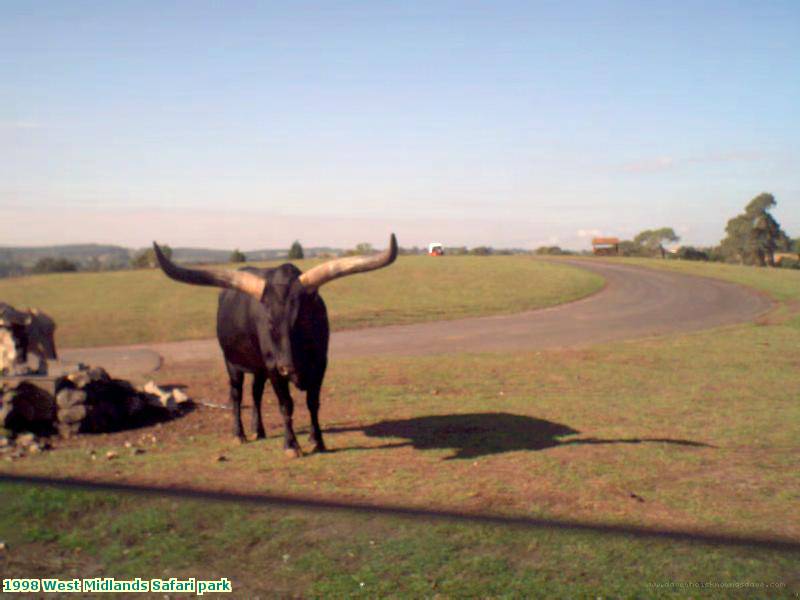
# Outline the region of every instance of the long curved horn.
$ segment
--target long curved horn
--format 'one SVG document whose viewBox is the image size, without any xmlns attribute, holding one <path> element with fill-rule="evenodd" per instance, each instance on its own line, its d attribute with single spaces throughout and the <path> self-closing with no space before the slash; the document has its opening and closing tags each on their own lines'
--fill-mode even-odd
<svg viewBox="0 0 800 600">
<path fill-rule="evenodd" d="M 307 288 L 317 288 L 335 279 L 352 274 L 378 269 L 390 265 L 397 257 L 397 243 L 395 235 L 391 233 L 389 247 L 381 253 L 370 256 L 360 256 L 340 258 L 321 264 L 300 275 L 299 279 L 302 285 Z"/>
<path fill-rule="evenodd" d="M 254 274 L 244 271 L 233 271 L 229 270 L 213 271 L 198 269 L 190 269 L 177 266 L 165 256 L 157 244 L 153 241 L 153 247 L 160 266 L 164 273 L 171 278 L 185 283 L 235 289 L 252 296 L 259 300 L 262 298 L 266 283 L 264 279 Z"/>
</svg>

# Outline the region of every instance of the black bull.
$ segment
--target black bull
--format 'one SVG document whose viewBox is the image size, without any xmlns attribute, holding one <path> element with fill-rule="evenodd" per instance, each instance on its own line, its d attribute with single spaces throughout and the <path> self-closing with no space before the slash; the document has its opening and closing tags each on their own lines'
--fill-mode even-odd
<svg viewBox="0 0 800 600">
<path fill-rule="evenodd" d="M 234 419 L 234 435 L 243 442 L 245 438 L 241 418 L 241 401 L 245 373 L 252 373 L 253 413 L 256 437 L 265 438 L 260 408 L 265 382 L 269 380 L 278 399 L 285 430 L 284 449 L 289 456 L 300 456 L 302 452 L 292 426 L 293 402 L 289 388 L 289 381 L 305 392 L 311 423 L 310 439 L 315 453 L 326 450 L 318 420 L 320 392 L 327 364 L 329 325 L 325 304 L 318 292 L 319 287 L 339 277 L 380 268 L 391 264 L 397 256 L 397 242 L 393 233 L 388 248 L 380 254 L 335 259 L 317 266 L 304 273 L 290 263 L 271 269 L 244 268 L 237 271 L 218 271 L 182 268 L 171 262 L 154 242 L 155 252 L 162 270 L 171 278 L 186 283 L 227 288 L 220 293 L 217 317 L 217 335 L 225 360 L 230 382 L 230 394 Z"/>
</svg>

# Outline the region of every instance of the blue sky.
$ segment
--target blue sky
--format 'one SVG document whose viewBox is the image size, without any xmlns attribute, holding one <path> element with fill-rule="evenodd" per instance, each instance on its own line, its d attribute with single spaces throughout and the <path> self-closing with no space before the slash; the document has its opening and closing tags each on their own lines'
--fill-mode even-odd
<svg viewBox="0 0 800 600">
<path fill-rule="evenodd" d="M 631 236 L 645 228 L 673 226 L 688 244 L 713 244 L 723 236 L 725 222 L 762 190 L 774 193 L 778 201 L 776 216 L 793 237 L 800 231 L 800 2 L 785 2 L 151 2 L 6 2 L 0 3 L 0 244 L 99 242 L 144 245 L 154 238 L 175 245 L 254 248 L 284 246 L 297 238 L 307 245 L 383 244 L 392 230 L 406 246 L 435 240 L 454 245 L 586 247 L 592 234 Z"/>
</svg>

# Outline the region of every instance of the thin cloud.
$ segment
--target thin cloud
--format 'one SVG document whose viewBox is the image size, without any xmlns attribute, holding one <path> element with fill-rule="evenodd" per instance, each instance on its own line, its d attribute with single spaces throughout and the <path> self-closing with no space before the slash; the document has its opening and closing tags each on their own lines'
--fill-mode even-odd
<svg viewBox="0 0 800 600">
<path fill-rule="evenodd" d="M 671 168 L 675 166 L 677 161 L 671 157 L 660 157 L 652 159 L 647 159 L 629 163 L 622 165 L 621 170 L 628 173 L 643 173 L 663 171 Z"/>
<path fill-rule="evenodd" d="M 677 158 L 666 156 L 645 159 L 620 165 L 619 170 L 628 173 L 648 173 L 659 172 L 687 165 L 704 164 L 717 164 L 747 162 L 754 162 L 762 160 L 766 157 L 764 153 L 754 151 L 750 152 L 736 152 L 716 153 L 695 157 Z"/>
<path fill-rule="evenodd" d="M 22 130 L 39 129 L 45 127 L 40 122 L 29 120 L 18 120 L 16 121 L 0 121 L 0 129 L 9 130 Z"/>
<path fill-rule="evenodd" d="M 526 242 L 522 247 L 531 248 L 537 248 L 545 246 L 555 246 L 561 244 L 561 240 L 559 236 L 554 235 L 547 238 L 531 241 Z"/>
<path fill-rule="evenodd" d="M 580 229 L 575 233 L 579 238 L 600 237 L 602 236 L 602 232 L 598 229 Z"/>
</svg>

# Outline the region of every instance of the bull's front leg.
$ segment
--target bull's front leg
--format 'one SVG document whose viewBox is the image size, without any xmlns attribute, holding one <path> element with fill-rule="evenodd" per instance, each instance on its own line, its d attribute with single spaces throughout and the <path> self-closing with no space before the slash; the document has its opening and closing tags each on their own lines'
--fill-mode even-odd
<svg viewBox="0 0 800 600">
<path fill-rule="evenodd" d="M 292 420 L 293 414 L 293 400 L 289 391 L 289 383 L 288 378 L 277 376 L 271 377 L 271 382 L 274 390 L 279 401 L 280 410 L 284 423 L 285 434 L 284 445 L 285 454 L 289 457 L 293 458 L 302 456 L 302 450 L 296 438 L 293 428 Z"/>
<path fill-rule="evenodd" d="M 257 439 L 264 439 L 266 436 L 261 413 L 262 398 L 267 374 L 258 372 L 254 374 L 252 386 L 253 406 L 253 419 L 254 427 Z"/>
<path fill-rule="evenodd" d="M 318 415 L 320 403 L 320 394 L 321 384 L 316 384 L 308 388 L 306 397 L 308 410 L 310 415 L 311 429 L 309 440 L 314 446 L 312 453 L 324 452 L 327 450 L 324 443 L 321 430 L 318 419 Z"/>
</svg>

